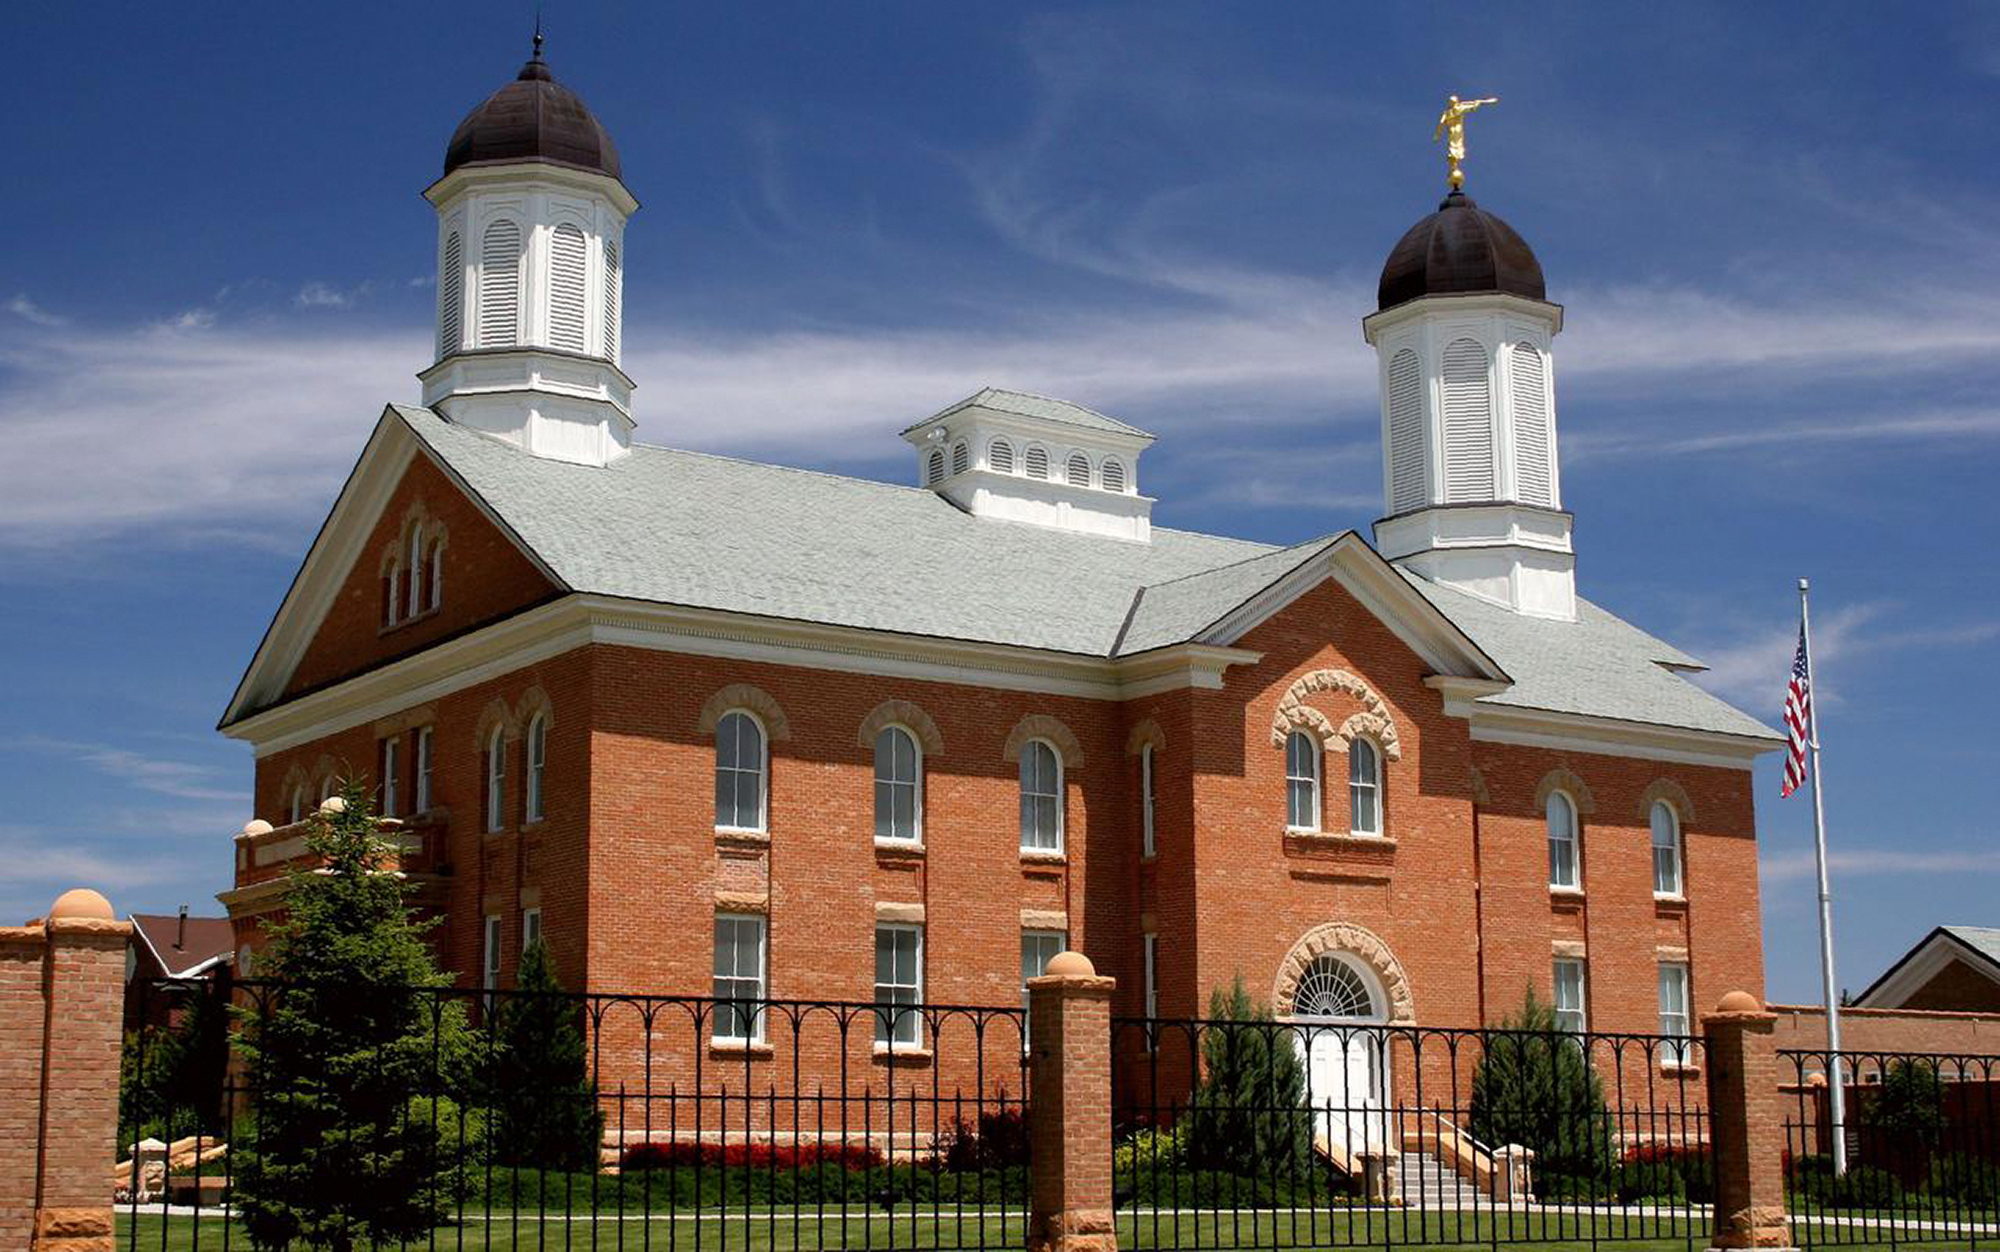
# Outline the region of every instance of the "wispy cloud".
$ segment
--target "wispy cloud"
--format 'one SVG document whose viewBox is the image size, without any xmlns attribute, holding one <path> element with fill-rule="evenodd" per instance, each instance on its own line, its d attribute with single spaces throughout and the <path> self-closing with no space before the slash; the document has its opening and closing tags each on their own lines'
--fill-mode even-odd
<svg viewBox="0 0 2000 1252">
<path fill-rule="evenodd" d="M 299 308 L 322 308 L 345 309 L 353 307 L 355 300 L 355 294 L 319 280 L 304 283 L 293 298 L 293 303 Z"/>
<path fill-rule="evenodd" d="M 24 293 L 13 296 L 6 304 L 7 311 L 32 324 L 43 327 L 56 327 L 68 324 L 68 319 L 44 309 Z"/>
<path fill-rule="evenodd" d="M 1934 648 L 1975 646 L 2000 639 L 2000 621 L 1912 624 L 1903 605 L 1882 601 L 1868 601 L 1814 614 L 1812 637 L 1816 700 L 1828 704 L 1840 701 L 1843 677 L 1853 662 L 1871 655 Z M 1797 645 L 1797 623 L 1760 628 L 1747 637 L 1696 651 L 1710 668 L 1691 676 L 1696 683 L 1752 709 L 1773 704 L 1782 694 L 1782 684 Z"/>
<path fill-rule="evenodd" d="M 81 763 L 96 772 L 137 789 L 179 799 L 202 801 L 239 801 L 243 798 L 237 789 L 217 786 L 213 767 L 154 756 L 109 745 L 40 736 L 23 736 L 0 742 L 0 750 L 44 754 L 58 754 L 72 762 Z"/>
<path fill-rule="evenodd" d="M 1853 874 L 1915 876 L 1974 874 L 2000 871 L 2000 849 L 1947 850 L 1927 851 L 1911 847 L 1830 849 L 1828 856 L 1829 874 Z M 1815 877 L 1817 872 L 1815 856 L 1811 851 L 1789 852 L 1762 855 L 1759 863 L 1761 877 L 1767 882 L 1782 883 Z"/>
</svg>

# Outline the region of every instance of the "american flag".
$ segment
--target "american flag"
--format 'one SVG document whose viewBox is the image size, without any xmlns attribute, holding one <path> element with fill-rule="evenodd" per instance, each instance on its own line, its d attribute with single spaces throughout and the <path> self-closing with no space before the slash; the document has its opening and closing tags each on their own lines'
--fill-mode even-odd
<svg viewBox="0 0 2000 1252">
<path fill-rule="evenodd" d="M 1802 785 L 1807 775 L 1807 754 L 1811 713 L 1811 685 L 1805 629 L 1803 622 L 1785 699 L 1784 720 L 1788 738 L 1788 748 L 1780 797 L 1788 797 Z"/>
</svg>

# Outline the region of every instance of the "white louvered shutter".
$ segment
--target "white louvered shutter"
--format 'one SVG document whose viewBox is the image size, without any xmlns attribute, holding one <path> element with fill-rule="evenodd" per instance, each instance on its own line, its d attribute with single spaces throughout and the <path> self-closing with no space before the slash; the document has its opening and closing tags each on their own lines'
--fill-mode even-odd
<svg viewBox="0 0 2000 1252">
<path fill-rule="evenodd" d="M 1102 485 L 1105 490 L 1122 493 L 1125 489 L 1125 475 L 1122 463 L 1114 459 L 1107 459 L 1103 464 L 1101 470 Z"/>
<path fill-rule="evenodd" d="M 549 270 L 550 296 L 549 342 L 554 348 L 581 353 L 585 350 L 585 332 L 587 245 L 582 231 L 572 224 L 566 223 L 556 227 L 551 239 Z"/>
<path fill-rule="evenodd" d="M 1067 482 L 1075 486 L 1088 486 L 1090 482 L 1090 465 L 1088 459 L 1080 453 L 1071 455 L 1067 462 L 1066 471 Z"/>
<path fill-rule="evenodd" d="M 483 348 L 513 347 L 518 341 L 521 238 L 517 223 L 503 220 L 488 227 L 483 240 L 479 284 L 479 320 L 478 345 Z"/>
<path fill-rule="evenodd" d="M 439 334 L 438 355 L 440 359 L 462 348 L 463 282 L 463 245 L 460 233 L 455 230 L 447 234 L 442 253 L 439 280 Z"/>
<path fill-rule="evenodd" d="M 1014 458 L 1012 446 L 1005 439 L 995 439 L 989 447 L 989 466 L 993 472 L 1012 474 L 1014 467 Z"/>
<path fill-rule="evenodd" d="M 969 447 L 965 442 L 960 442 L 953 447 L 952 458 L 952 471 L 953 475 L 965 473 L 969 468 Z"/>
<path fill-rule="evenodd" d="M 620 344 L 619 336 L 620 286 L 620 256 L 617 243 L 607 237 L 603 243 L 604 274 L 603 297 L 603 352 L 605 357 L 615 363 L 618 359 Z"/>
<path fill-rule="evenodd" d="M 1050 466 L 1048 452 L 1040 446 L 1031 445 L 1027 450 L 1025 456 L 1026 472 L 1029 477 L 1046 480 L 1049 476 Z"/>
<path fill-rule="evenodd" d="M 1417 355 L 1413 350 L 1403 349 L 1393 354 L 1387 372 L 1388 430 L 1391 513 L 1399 513 L 1422 507 L 1427 501 L 1428 479 L 1421 371 Z"/>
<path fill-rule="evenodd" d="M 945 475 L 945 455 L 943 449 L 936 449 L 931 452 L 927 460 L 926 483 L 933 484 L 941 480 Z"/>
<path fill-rule="evenodd" d="M 1487 356 L 1482 346 L 1472 339 L 1459 339 L 1447 346 L 1443 359 L 1443 404 L 1445 495 L 1449 502 L 1488 501 L 1495 495 L 1491 405 Z"/>
<path fill-rule="evenodd" d="M 1511 352 L 1510 384 L 1517 495 L 1524 503 L 1553 506 L 1552 466 L 1545 366 L 1543 356 L 1531 345 L 1517 344 Z"/>
</svg>

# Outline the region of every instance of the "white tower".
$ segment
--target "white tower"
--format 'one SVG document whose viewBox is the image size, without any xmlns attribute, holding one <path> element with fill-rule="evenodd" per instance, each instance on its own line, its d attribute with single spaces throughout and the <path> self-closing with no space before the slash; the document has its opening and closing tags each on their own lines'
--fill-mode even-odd
<svg viewBox="0 0 2000 1252">
<path fill-rule="evenodd" d="M 1377 312 L 1363 320 L 1365 337 L 1378 352 L 1383 421 L 1385 517 L 1375 524 L 1376 545 L 1385 557 L 1431 579 L 1529 615 L 1570 620 L 1576 613 L 1570 514 L 1562 510 L 1550 344 L 1562 325 L 1562 308 L 1546 300 L 1542 271 L 1530 248 L 1512 228 L 1455 189 L 1433 214 L 1416 223 L 1391 252 L 1380 279 Z"/>
<path fill-rule="evenodd" d="M 423 402 L 453 421 L 551 459 L 601 466 L 625 454 L 630 444 L 632 380 L 619 368 L 624 226 L 638 204 L 621 181 L 618 153 L 607 133 L 577 97 L 552 79 L 536 33 L 534 56 L 512 81 L 467 116 L 449 141 L 442 178 L 424 192 L 438 214 L 438 326 L 436 363 L 420 374 Z"/>
</svg>

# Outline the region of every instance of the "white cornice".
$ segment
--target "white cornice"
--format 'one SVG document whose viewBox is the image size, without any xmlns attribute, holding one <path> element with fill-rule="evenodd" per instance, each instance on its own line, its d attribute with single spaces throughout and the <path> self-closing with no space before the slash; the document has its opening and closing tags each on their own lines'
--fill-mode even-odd
<svg viewBox="0 0 2000 1252">
<path fill-rule="evenodd" d="M 520 161 L 464 165 L 441 178 L 424 190 L 423 195 L 442 213 L 461 195 L 477 187 L 488 186 L 520 187 L 524 189 L 553 188 L 602 196 L 611 203 L 624 218 L 637 211 L 639 203 L 621 181 L 606 174 L 539 160 Z"/>
<path fill-rule="evenodd" d="M 1595 754 L 1748 770 L 1758 755 L 1778 749 L 1782 740 L 1635 722 L 1570 713 L 1493 704 L 1447 691 L 1444 713 L 1468 720 L 1472 740 Z"/>
<path fill-rule="evenodd" d="M 1500 292 L 1440 294 L 1409 300 L 1365 316 L 1362 320 L 1363 335 L 1371 346 L 1384 333 L 1408 321 L 1428 316 L 1470 314 L 1493 311 L 1529 317 L 1548 326 L 1550 334 L 1560 333 L 1563 323 L 1563 306 L 1554 303 Z"/>
</svg>

